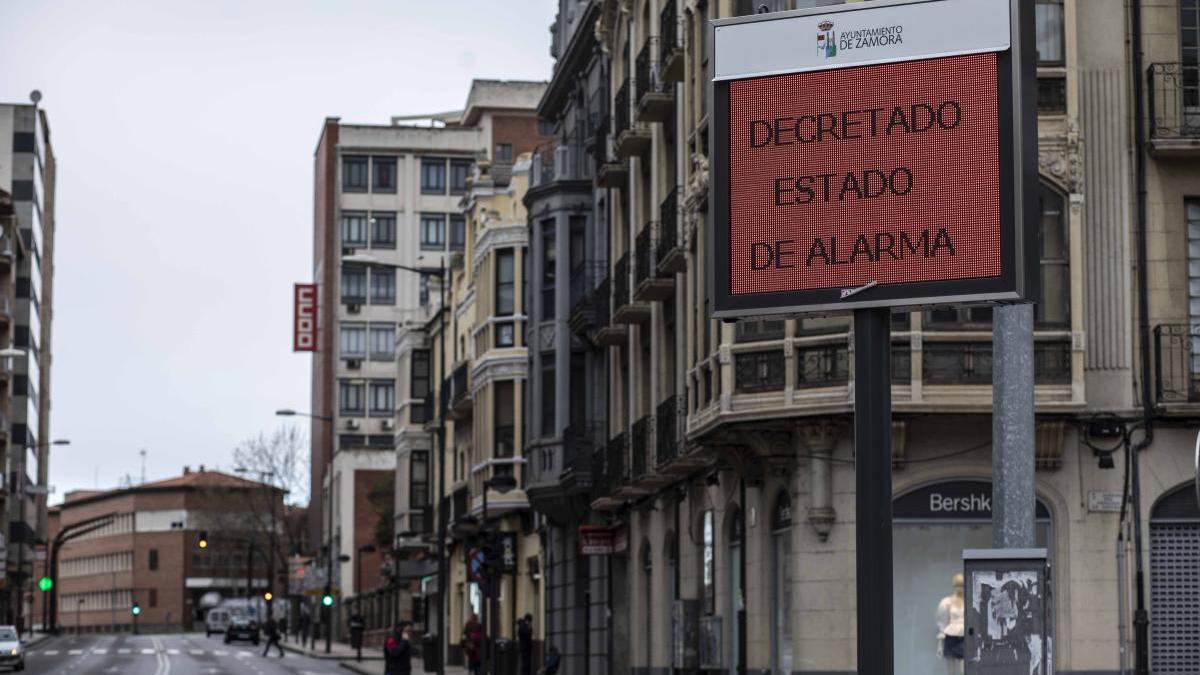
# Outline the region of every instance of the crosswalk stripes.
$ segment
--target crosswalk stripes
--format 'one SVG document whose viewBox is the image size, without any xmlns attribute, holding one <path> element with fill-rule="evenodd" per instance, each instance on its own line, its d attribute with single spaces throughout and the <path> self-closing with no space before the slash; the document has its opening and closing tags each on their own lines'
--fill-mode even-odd
<svg viewBox="0 0 1200 675">
<path fill-rule="evenodd" d="M 40 656 L 51 657 L 63 655 L 70 656 L 95 655 L 106 655 L 111 652 L 120 655 L 154 655 L 179 656 L 186 653 L 191 656 L 202 656 L 209 654 L 219 657 L 233 657 L 239 659 L 248 659 L 256 656 L 256 652 L 252 650 L 239 649 L 233 650 L 216 649 L 210 651 L 202 649 L 158 648 L 144 648 L 138 649 L 122 648 L 111 650 L 104 648 L 95 648 L 91 649 L 72 649 L 64 651 L 56 649 L 38 650 L 30 650 L 26 656 L 35 657 Z"/>
</svg>

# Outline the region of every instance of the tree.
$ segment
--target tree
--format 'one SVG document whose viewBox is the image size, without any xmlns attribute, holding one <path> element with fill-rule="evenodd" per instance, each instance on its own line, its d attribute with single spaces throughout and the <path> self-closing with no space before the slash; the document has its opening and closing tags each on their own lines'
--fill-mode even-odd
<svg viewBox="0 0 1200 675">
<path fill-rule="evenodd" d="M 284 502 L 290 505 L 302 505 L 308 503 L 309 471 L 309 459 L 308 444 L 304 433 L 296 425 L 284 424 L 269 435 L 262 433 L 247 439 L 233 449 L 234 467 L 247 469 L 254 474 L 271 473 L 271 483 L 287 491 Z"/>
<path fill-rule="evenodd" d="M 395 473 L 389 472 L 375 484 L 368 493 L 368 500 L 372 505 L 377 516 L 373 534 L 376 547 L 381 551 L 390 551 L 393 546 L 394 518 L 395 508 Z"/>
</svg>

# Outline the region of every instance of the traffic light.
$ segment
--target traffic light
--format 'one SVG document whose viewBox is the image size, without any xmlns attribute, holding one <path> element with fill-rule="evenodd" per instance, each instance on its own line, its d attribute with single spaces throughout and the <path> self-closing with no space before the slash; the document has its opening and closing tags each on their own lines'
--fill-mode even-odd
<svg viewBox="0 0 1200 675">
<path fill-rule="evenodd" d="M 208 546 L 208 535 L 207 531 L 200 531 L 197 545 L 201 549 L 206 549 Z"/>
<path fill-rule="evenodd" d="M 271 602 L 273 598 L 273 594 L 269 591 L 268 591 L 264 593 L 263 597 L 266 602 Z"/>
<path fill-rule="evenodd" d="M 333 596 L 329 587 L 327 585 L 322 596 L 322 602 L 323 606 L 327 607 L 331 607 L 333 604 Z"/>
<path fill-rule="evenodd" d="M 43 576 L 38 582 L 38 588 L 43 592 L 47 592 L 52 589 L 54 584 L 52 579 L 47 576 Z"/>
<path fill-rule="evenodd" d="M 134 602 L 131 608 L 131 614 L 136 617 L 136 616 L 140 615 L 141 611 L 139 603 Z"/>
</svg>

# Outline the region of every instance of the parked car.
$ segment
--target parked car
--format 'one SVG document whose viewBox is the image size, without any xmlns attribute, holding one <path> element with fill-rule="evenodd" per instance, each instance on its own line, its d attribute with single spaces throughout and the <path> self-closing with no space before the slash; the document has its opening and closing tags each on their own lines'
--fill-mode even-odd
<svg viewBox="0 0 1200 675">
<path fill-rule="evenodd" d="M 219 608 L 210 609 L 206 616 L 206 638 L 214 634 L 225 634 L 229 627 L 232 616 L 230 610 Z"/>
<path fill-rule="evenodd" d="M 0 666 L 8 666 L 17 671 L 23 671 L 25 667 L 24 649 L 19 639 L 15 626 L 3 624 L 0 628 Z"/>
<path fill-rule="evenodd" d="M 228 628 L 225 634 L 224 643 L 228 644 L 235 640 L 249 641 L 256 645 L 260 643 L 260 635 L 258 623 L 249 617 L 241 616 L 233 616 L 230 621 Z"/>
</svg>

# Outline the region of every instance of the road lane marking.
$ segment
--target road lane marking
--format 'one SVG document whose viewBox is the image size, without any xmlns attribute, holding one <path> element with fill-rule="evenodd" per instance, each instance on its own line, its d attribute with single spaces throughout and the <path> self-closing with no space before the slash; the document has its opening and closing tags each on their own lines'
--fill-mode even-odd
<svg viewBox="0 0 1200 675">
<path fill-rule="evenodd" d="M 228 655 L 228 652 L 224 650 L 216 650 L 212 653 L 216 656 L 224 656 Z"/>
<path fill-rule="evenodd" d="M 132 651 L 128 648 L 121 648 L 117 650 L 117 654 L 126 655 L 128 654 Z"/>
<path fill-rule="evenodd" d="M 74 656 L 79 655 L 80 655 L 84 652 L 80 649 L 72 649 L 68 651 L 68 655 Z"/>
<path fill-rule="evenodd" d="M 60 653 L 59 652 L 58 650 L 47 650 L 43 652 L 41 652 L 41 653 L 47 656 L 56 656 Z"/>
<path fill-rule="evenodd" d="M 144 648 L 140 650 L 142 654 L 155 654 L 157 650 L 150 648 Z"/>
<path fill-rule="evenodd" d="M 99 648 L 101 649 L 94 649 L 93 648 L 92 653 L 98 655 L 103 655 L 107 653 L 107 649 Z"/>
<path fill-rule="evenodd" d="M 202 655 L 204 654 L 204 650 L 196 649 L 192 649 L 188 651 L 192 655 Z"/>
<path fill-rule="evenodd" d="M 167 654 L 172 655 L 177 655 L 181 654 L 179 649 L 171 648 L 172 649 L 167 649 Z"/>
</svg>

